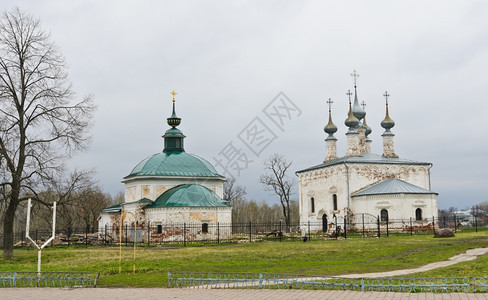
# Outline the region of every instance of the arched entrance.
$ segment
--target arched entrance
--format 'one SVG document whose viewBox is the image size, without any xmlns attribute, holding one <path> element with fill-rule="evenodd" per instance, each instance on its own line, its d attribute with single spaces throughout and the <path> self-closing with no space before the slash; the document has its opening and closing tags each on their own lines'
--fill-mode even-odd
<svg viewBox="0 0 488 300">
<path fill-rule="evenodd" d="M 328 224 L 327 215 L 325 214 L 323 214 L 322 219 L 322 229 L 323 233 L 326 233 L 328 228 Z"/>
</svg>

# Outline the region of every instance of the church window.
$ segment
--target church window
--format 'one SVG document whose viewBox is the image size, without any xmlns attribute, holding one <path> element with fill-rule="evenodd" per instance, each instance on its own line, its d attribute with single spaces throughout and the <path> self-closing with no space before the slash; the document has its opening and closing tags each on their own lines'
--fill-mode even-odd
<svg viewBox="0 0 488 300">
<path fill-rule="evenodd" d="M 388 211 L 386 209 L 382 209 L 381 212 L 381 221 L 383 222 L 387 222 L 388 220 Z"/>
<path fill-rule="evenodd" d="M 415 217 L 417 221 L 423 220 L 422 219 L 422 210 L 421 208 L 417 208 L 415 211 Z"/>
<path fill-rule="evenodd" d="M 315 211 L 315 207 L 314 198 L 312 197 L 311 199 L 310 197 L 311 211 L 313 214 Z"/>
<path fill-rule="evenodd" d="M 337 199 L 337 195 L 335 194 L 332 195 L 333 203 L 333 210 L 338 210 Z"/>
<path fill-rule="evenodd" d="M 160 224 L 158 225 L 157 226 L 157 233 L 160 234 L 162 233 L 162 225 Z"/>
<path fill-rule="evenodd" d="M 202 223 L 202 233 L 208 233 L 208 223 Z"/>
</svg>

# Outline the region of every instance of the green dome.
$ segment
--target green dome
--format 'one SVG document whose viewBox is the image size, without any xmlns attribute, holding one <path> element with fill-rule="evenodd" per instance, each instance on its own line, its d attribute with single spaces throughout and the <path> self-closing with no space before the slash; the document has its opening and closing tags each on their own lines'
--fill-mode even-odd
<svg viewBox="0 0 488 300">
<path fill-rule="evenodd" d="M 172 188 L 160 195 L 151 205 L 145 207 L 143 209 L 163 207 L 226 207 L 230 206 L 227 201 L 223 200 L 208 188 L 198 184 L 184 184 Z"/>
<path fill-rule="evenodd" d="M 174 176 L 197 177 L 222 177 L 208 161 L 195 155 L 184 152 L 165 152 L 161 153 L 155 154 L 140 162 L 131 172 L 131 173 L 123 179 L 127 179 L 137 176 Z"/>
</svg>

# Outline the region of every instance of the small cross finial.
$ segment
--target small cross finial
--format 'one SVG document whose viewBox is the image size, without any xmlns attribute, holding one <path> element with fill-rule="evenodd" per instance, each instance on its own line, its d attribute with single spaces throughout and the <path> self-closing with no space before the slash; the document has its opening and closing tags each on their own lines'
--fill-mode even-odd
<svg viewBox="0 0 488 300">
<path fill-rule="evenodd" d="M 357 70 L 354 70 L 352 74 L 351 72 L 351 75 L 354 79 L 353 78 L 354 82 L 354 87 L 358 86 L 357 85 L 357 80 L 360 75 L 358 75 L 360 74 L 355 71 Z"/>
<path fill-rule="evenodd" d="M 329 106 L 329 113 L 331 110 L 331 106 L 333 102 L 330 97 L 327 102 L 326 100 L 326 102 Z"/>
<path fill-rule="evenodd" d="M 348 95 L 349 99 L 349 104 L 351 104 L 351 96 L 353 95 L 351 91 L 349 89 L 348 92 L 345 94 Z"/>
<path fill-rule="evenodd" d="M 388 105 L 388 97 L 390 96 L 386 90 L 385 93 L 382 95 L 385 97 L 386 101 L 386 105 Z"/>
<path fill-rule="evenodd" d="M 177 94 L 174 90 L 170 93 L 173 95 L 173 100 L 171 101 L 175 102 L 175 95 Z"/>
<path fill-rule="evenodd" d="M 361 105 L 363 108 L 364 111 L 365 109 L 366 105 L 365 101 L 362 101 Z"/>
</svg>

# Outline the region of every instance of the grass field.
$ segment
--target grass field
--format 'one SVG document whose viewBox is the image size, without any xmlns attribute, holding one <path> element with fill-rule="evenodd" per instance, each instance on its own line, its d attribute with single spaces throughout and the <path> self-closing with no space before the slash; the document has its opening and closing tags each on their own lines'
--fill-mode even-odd
<svg viewBox="0 0 488 300">
<path fill-rule="evenodd" d="M 276 242 L 266 242 L 180 247 L 156 246 L 152 247 L 142 246 L 136 249 L 136 274 L 132 274 L 132 263 L 133 247 L 122 247 L 122 274 L 118 274 L 119 260 L 119 247 L 95 247 L 45 248 L 42 253 L 42 271 L 78 271 L 101 272 L 99 286 L 161 287 L 166 285 L 167 272 L 214 272 L 279 273 L 313 275 L 326 275 L 330 276 L 344 274 L 388 271 L 416 267 L 432 262 L 443 260 L 472 248 L 488 247 L 488 231 L 475 233 L 458 233 L 455 238 L 437 239 L 427 235 L 413 236 L 395 236 L 387 238 L 350 239 L 346 240 L 313 240 L 305 243 L 298 241 Z M 456 277 L 461 276 L 488 277 L 488 254 L 474 261 L 462 263 L 453 266 L 414 275 L 417 277 L 431 276 L 436 277 Z M 37 271 L 37 252 L 34 248 L 15 249 L 13 259 L 0 259 L 0 271 Z"/>
</svg>

